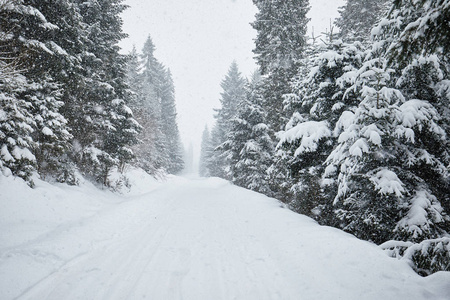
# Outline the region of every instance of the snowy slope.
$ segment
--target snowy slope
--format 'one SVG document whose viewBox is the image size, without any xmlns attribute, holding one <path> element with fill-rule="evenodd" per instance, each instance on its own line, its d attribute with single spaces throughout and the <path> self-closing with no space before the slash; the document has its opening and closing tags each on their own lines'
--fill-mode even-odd
<svg viewBox="0 0 450 300">
<path fill-rule="evenodd" d="M 0 299 L 256 299 L 450 299 L 450 272 L 441 272 L 426 278 L 419 277 L 405 263 L 389 258 L 377 246 L 359 240 L 338 230 L 320 226 L 310 219 L 286 210 L 276 200 L 236 187 L 220 179 L 190 179 L 174 177 L 165 182 L 157 183 L 136 170 L 132 176 L 137 188 L 129 194 L 122 196 L 99 190 L 85 182 L 81 187 L 53 186 L 39 181 L 34 191 L 18 180 L 0 176 Z"/>
</svg>

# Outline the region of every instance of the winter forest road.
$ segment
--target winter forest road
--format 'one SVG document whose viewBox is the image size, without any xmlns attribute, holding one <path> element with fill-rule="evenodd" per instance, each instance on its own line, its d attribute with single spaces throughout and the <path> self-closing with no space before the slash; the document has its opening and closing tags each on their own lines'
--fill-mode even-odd
<svg viewBox="0 0 450 300">
<path fill-rule="evenodd" d="M 288 299 L 440 299 L 427 281 L 414 273 L 404 264 L 389 258 L 375 246 L 334 229 L 320 226 L 310 219 L 291 212 L 275 200 L 237 187 L 218 179 L 194 179 L 175 178 L 144 195 L 131 197 L 89 217 L 57 229 L 30 245 L 23 246 L 22 252 L 34 253 L 33 259 L 54 267 L 51 272 L 36 275 L 36 281 L 27 283 L 19 294 L 12 299 L 148 299 L 157 300 L 186 299 L 198 300 L 243 299 L 247 300 Z M 23 272 L 40 272 L 33 269 L 36 263 L 21 268 Z M 16 251 L 11 255 L 22 255 Z"/>
</svg>

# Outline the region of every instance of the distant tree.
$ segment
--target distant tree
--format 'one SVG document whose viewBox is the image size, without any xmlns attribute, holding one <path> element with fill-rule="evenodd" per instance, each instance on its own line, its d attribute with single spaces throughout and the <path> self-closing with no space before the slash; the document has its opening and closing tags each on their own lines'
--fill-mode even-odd
<svg viewBox="0 0 450 300">
<path fill-rule="evenodd" d="M 185 150 L 184 155 L 185 167 L 184 171 L 189 174 L 194 172 L 194 152 L 192 143 L 190 143 L 188 148 Z"/>
<path fill-rule="evenodd" d="M 208 162 L 212 154 L 213 149 L 212 148 L 211 143 L 211 139 L 209 130 L 207 126 L 206 125 L 202 135 L 202 137 L 201 148 L 199 166 L 199 175 L 203 177 L 209 177 L 210 175 L 208 168 Z"/>
<path fill-rule="evenodd" d="M 227 74 L 221 84 L 223 91 L 221 94 L 221 108 L 217 109 L 217 114 L 215 115 L 216 123 L 212 133 L 212 146 L 215 148 L 213 154 L 210 159 L 210 175 L 224 178 L 228 178 L 229 163 L 222 145 L 226 140 L 228 132 L 230 132 L 232 124 L 232 120 L 238 115 L 238 107 L 245 98 L 245 81 L 242 77 L 238 69 L 237 63 L 233 62 L 230 67 Z"/>
<path fill-rule="evenodd" d="M 137 92 L 135 103 L 132 108 L 135 113 L 137 120 L 141 125 L 143 129 L 139 137 L 140 142 L 135 148 L 138 165 L 150 174 L 154 174 L 167 171 L 169 158 L 168 154 L 165 150 L 167 146 L 167 140 L 162 131 L 162 120 L 161 116 L 162 110 L 161 104 L 163 83 L 166 75 L 164 66 L 158 61 L 154 55 L 155 47 L 150 35 L 146 41 L 142 50 L 140 67 L 139 74 L 139 80 L 134 84 L 138 84 L 139 89 Z"/>
<path fill-rule="evenodd" d="M 168 163 L 166 167 L 169 174 L 178 174 L 184 167 L 182 148 L 177 122 L 177 115 L 175 103 L 175 90 L 172 77 L 170 70 L 166 70 L 161 87 L 161 130 L 166 139 L 167 143 L 166 150 L 168 154 Z"/>
</svg>

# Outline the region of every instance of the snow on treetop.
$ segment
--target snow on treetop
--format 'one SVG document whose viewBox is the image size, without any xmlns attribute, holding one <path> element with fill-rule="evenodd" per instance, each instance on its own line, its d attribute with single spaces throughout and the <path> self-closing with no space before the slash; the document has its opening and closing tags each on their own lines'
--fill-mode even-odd
<svg viewBox="0 0 450 300">
<path fill-rule="evenodd" d="M 25 148 L 21 148 L 17 146 L 15 146 L 12 152 L 12 154 L 15 158 L 19 160 L 24 159 L 31 160 L 29 161 L 34 161 L 36 160 L 35 156 L 31 153 L 29 149 Z"/>
<path fill-rule="evenodd" d="M 381 135 L 383 135 L 383 132 L 375 125 L 377 124 L 370 124 L 369 126 L 365 126 L 361 131 L 364 136 L 372 143 L 378 146 L 381 146 Z"/>
<path fill-rule="evenodd" d="M 416 127 L 420 130 L 422 130 L 425 124 L 429 129 L 431 131 L 445 138 L 445 132 L 440 126 L 435 123 L 438 114 L 434 107 L 430 103 L 426 101 L 414 99 L 406 102 L 402 104 L 399 108 L 399 113 L 396 115 L 401 125 L 408 128 L 412 128 Z"/>
<path fill-rule="evenodd" d="M 387 169 L 382 169 L 376 173 L 375 176 L 371 176 L 370 181 L 375 185 L 375 189 L 379 191 L 379 193 L 383 195 L 390 194 L 394 194 L 398 197 L 401 197 L 405 191 L 403 184 L 396 174 L 392 171 Z"/>
<path fill-rule="evenodd" d="M 43 134 L 48 136 L 52 136 L 54 135 L 52 130 L 50 128 L 46 127 L 45 126 L 42 130 L 42 132 Z"/>
<path fill-rule="evenodd" d="M 369 148 L 368 146 L 365 138 L 360 138 L 349 148 L 349 152 L 352 156 L 356 156 L 361 157 L 363 152 L 367 153 L 369 152 Z"/>
<path fill-rule="evenodd" d="M 435 222 L 442 222 L 443 220 L 442 215 L 443 209 L 440 204 L 440 203 L 436 201 L 436 197 L 424 190 L 418 190 L 414 196 L 411 200 L 411 206 L 408 213 L 406 217 L 404 218 L 398 223 L 398 227 L 407 228 L 408 232 L 412 233 L 414 238 L 416 238 L 423 234 L 424 230 L 428 230 L 430 226 L 429 221 L 428 215 L 432 215 Z"/>
<path fill-rule="evenodd" d="M 328 127 L 328 123 L 324 121 L 319 122 L 315 121 L 309 121 L 307 122 L 303 122 L 298 124 L 292 128 L 284 132 L 279 133 L 278 136 L 280 140 L 277 146 L 277 148 L 281 147 L 284 143 L 292 143 L 298 140 L 301 140 L 300 146 L 295 151 L 294 155 L 297 156 L 305 152 L 311 152 L 317 149 L 319 140 L 326 137 L 330 137 L 332 134 Z"/>
<path fill-rule="evenodd" d="M 15 161 L 15 160 L 12 156 L 8 150 L 7 146 L 6 145 L 5 143 L 2 147 L 1 152 L 2 157 L 4 161 Z"/>
</svg>

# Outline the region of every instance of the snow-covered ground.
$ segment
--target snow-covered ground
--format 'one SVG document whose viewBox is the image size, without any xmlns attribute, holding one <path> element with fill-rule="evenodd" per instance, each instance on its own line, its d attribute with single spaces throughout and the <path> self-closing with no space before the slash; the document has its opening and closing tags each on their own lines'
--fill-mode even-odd
<svg viewBox="0 0 450 300">
<path fill-rule="evenodd" d="M 297 299 L 450 299 L 450 272 L 441 272 L 425 278 L 418 276 L 403 262 L 390 258 L 376 246 L 335 229 L 318 225 L 311 219 L 291 212 L 275 200 L 234 186 L 220 179 L 193 179 L 173 177 L 164 182 L 157 182 L 136 169 L 131 174 L 135 186 L 128 194 L 121 195 L 99 190 L 86 182 L 79 187 L 52 185 L 39 181 L 34 191 L 18 179 L 0 176 L 0 299 L 150 299 L 154 300 L 187 299 L 199 300 L 238 299 Z"/>
</svg>

